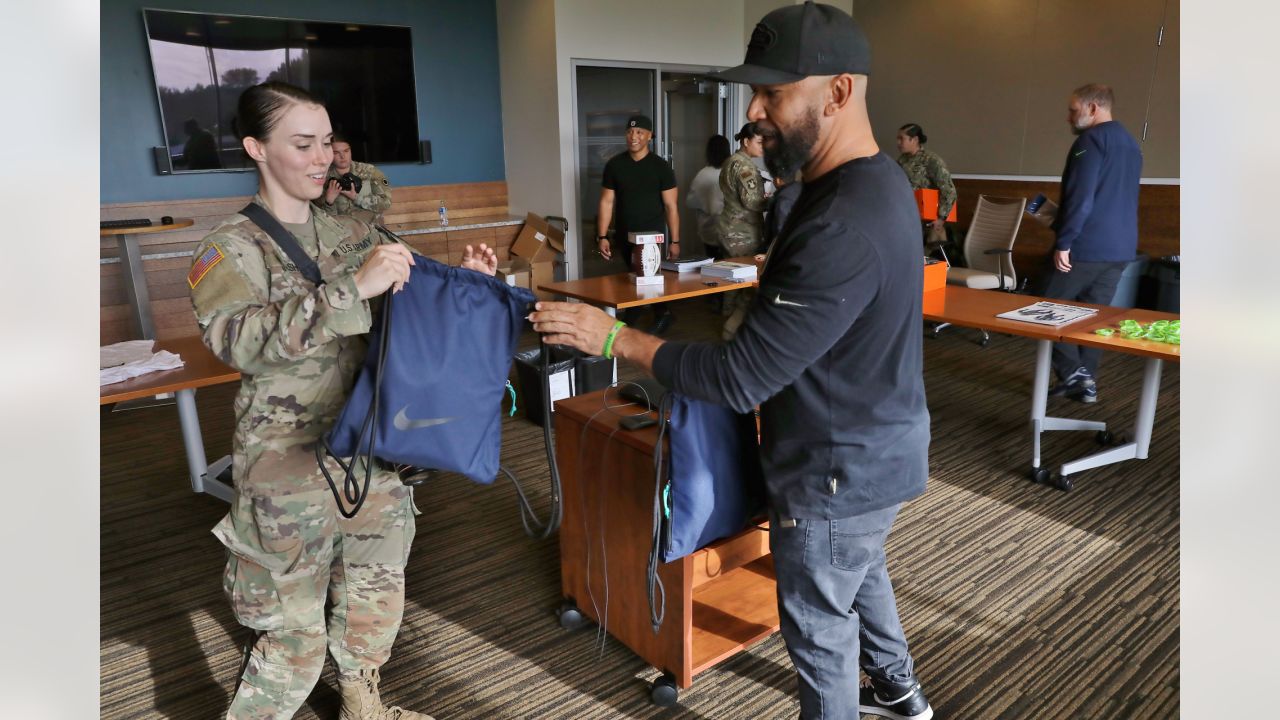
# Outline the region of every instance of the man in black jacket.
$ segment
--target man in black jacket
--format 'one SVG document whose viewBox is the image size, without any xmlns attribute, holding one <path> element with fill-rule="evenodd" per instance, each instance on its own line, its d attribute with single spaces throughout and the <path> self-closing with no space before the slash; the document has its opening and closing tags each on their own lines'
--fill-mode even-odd
<svg viewBox="0 0 1280 720">
<path fill-rule="evenodd" d="M 755 27 L 743 65 L 721 74 L 724 80 L 750 83 L 754 93 L 747 115 L 764 133 L 765 160 L 775 177 L 803 171 L 804 187 L 781 234 L 769 250 L 753 308 L 731 343 L 672 343 L 620 326 L 600 310 L 583 304 L 541 302 L 531 318 L 548 343 L 565 343 L 593 353 L 605 350 L 636 363 L 674 391 L 744 411 L 761 405 L 761 457 L 770 507 L 770 542 L 776 570 L 782 633 L 799 676 L 801 714 L 805 720 L 856 718 L 859 712 L 923 720 L 933 712 L 916 678 L 885 563 L 884 543 L 900 505 L 926 489 L 929 422 L 922 377 L 922 275 L 918 215 L 905 173 L 874 142 L 865 102 L 870 51 L 865 37 L 850 16 L 825 4 L 804 3 L 772 11 Z M 858 666 L 867 673 L 871 685 L 858 689 Z"/>
</svg>

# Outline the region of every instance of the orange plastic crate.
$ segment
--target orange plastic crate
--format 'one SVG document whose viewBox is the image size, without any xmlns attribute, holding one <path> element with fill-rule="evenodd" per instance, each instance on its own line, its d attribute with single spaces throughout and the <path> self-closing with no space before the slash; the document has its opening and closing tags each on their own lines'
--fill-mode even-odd
<svg viewBox="0 0 1280 720">
<path fill-rule="evenodd" d="M 914 193 L 919 212 L 922 219 L 929 221 L 936 220 L 939 195 L 938 191 L 933 189 L 915 189 Z M 945 220 L 948 222 L 956 222 L 956 207 L 954 204 Z"/>
<path fill-rule="evenodd" d="M 930 258 L 925 258 L 923 271 L 924 275 L 923 292 L 927 293 L 934 290 L 944 289 L 946 282 L 948 265 L 944 262 Z"/>
</svg>

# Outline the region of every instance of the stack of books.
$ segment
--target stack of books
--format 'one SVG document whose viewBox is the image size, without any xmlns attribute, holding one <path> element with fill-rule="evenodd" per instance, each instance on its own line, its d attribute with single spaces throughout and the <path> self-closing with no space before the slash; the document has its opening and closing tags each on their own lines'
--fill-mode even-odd
<svg viewBox="0 0 1280 720">
<path fill-rule="evenodd" d="M 701 266 L 701 276 L 721 279 L 740 280 L 755 280 L 757 273 L 756 264 L 750 264 L 727 261 L 720 261 Z"/>
<path fill-rule="evenodd" d="M 712 263 L 713 259 L 709 257 L 696 257 L 692 258 L 680 258 L 663 260 L 660 267 L 664 270 L 675 271 L 681 273 L 691 271 L 705 265 Z"/>
</svg>

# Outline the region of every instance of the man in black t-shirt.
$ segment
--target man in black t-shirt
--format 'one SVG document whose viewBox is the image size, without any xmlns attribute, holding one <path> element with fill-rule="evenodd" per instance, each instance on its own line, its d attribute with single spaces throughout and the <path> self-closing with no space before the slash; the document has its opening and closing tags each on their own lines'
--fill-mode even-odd
<svg viewBox="0 0 1280 720">
<path fill-rule="evenodd" d="M 598 249 L 606 260 L 618 253 L 624 266 L 629 267 L 633 247 L 627 240 L 629 232 L 665 232 L 667 257 L 679 257 L 679 221 L 676 179 L 671 166 L 663 159 L 649 151 L 649 142 L 652 137 L 652 121 L 645 115 L 635 115 L 628 119 L 626 133 L 627 151 L 611 158 L 604 168 L 601 196 L 598 211 Z M 666 303 L 652 305 L 656 319 L 652 331 L 659 335 L 663 334 L 674 319 Z M 609 240 L 607 232 L 611 222 L 615 222 L 614 242 Z"/>
<path fill-rule="evenodd" d="M 743 65 L 718 75 L 724 81 L 750 83 L 753 95 L 746 115 L 764 135 L 765 160 L 775 178 L 802 170 L 804 185 L 760 272 L 756 299 L 733 340 L 725 343 L 671 343 L 619 324 L 592 305 L 540 301 L 530 318 L 546 342 L 624 358 L 676 392 L 745 412 L 760 405 L 760 458 L 769 502 L 771 554 L 776 575 L 781 632 L 798 675 L 801 716 L 804 720 L 850 720 L 862 713 L 903 720 L 928 720 L 934 714 L 916 675 L 887 569 L 885 543 L 901 504 L 924 492 L 928 474 L 929 418 L 923 381 L 921 315 L 923 281 L 918 214 L 905 173 L 875 142 L 865 104 L 871 53 L 865 35 L 849 15 L 825 3 L 806 2 L 772 11 L 754 28 Z M 859 687 L 859 666 L 870 683 Z"/>
</svg>

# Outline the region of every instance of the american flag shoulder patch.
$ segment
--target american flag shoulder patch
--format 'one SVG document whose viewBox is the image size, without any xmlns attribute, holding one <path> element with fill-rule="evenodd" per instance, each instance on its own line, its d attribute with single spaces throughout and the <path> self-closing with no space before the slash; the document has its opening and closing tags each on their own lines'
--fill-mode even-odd
<svg viewBox="0 0 1280 720">
<path fill-rule="evenodd" d="M 194 289 L 208 272 L 221 261 L 226 257 L 216 244 L 211 243 L 208 249 L 204 254 L 200 256 L 192 266 L 188 274 L 187 280 L 190 288 Z"/>
</svg>

